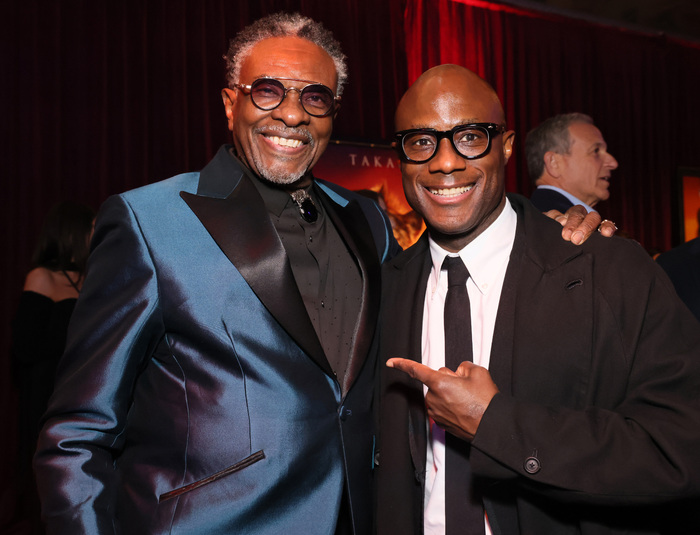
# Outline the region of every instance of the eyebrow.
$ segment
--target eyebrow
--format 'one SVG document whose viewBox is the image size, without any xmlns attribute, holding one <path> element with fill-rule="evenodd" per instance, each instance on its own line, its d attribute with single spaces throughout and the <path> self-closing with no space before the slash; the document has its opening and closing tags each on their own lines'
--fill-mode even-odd
<svg viewBox="0 0 700 535">
<path fill-rule="evenodd" d="M 455 124 L 452 128 L 457 126 L 477 123 L 482 122 L 490 122 L 488 121 L 482 121 L 472 118 L 468 118 L 470 119 L 465 119 L 461 120 Z M 411 127 L 411 129 L 434 129 L 436 128 L 428 124 L 418 124 Z"/>
<path fill-rule="evenodd" d="M 326 85 L 321 82 L 311 80 L 303 79 L 298 79 L 266 74 L 262 74 L 252 78 L 251 85 L 255 81 L 259 79 L 273 79 L 277 80 L 281 82 L 300 82 L 308 84 L 313 84 Z"/>
</svg>

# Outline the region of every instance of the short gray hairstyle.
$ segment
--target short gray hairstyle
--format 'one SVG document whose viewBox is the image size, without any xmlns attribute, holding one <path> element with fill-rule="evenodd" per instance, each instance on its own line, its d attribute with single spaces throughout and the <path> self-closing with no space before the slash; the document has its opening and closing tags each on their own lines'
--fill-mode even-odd
<svg viewBox="0 0 700 535">
<path fill-rule="evenodd" d="M 544 171 L 544 157 L 547 152 L 552 151 L 558 154 L 568 154 L 571 146 L 571 140 L 568 128 L 572 123 L 579 123 L 594 124 L 593 119 L 588 115 L 581 113 L 569 113 L 554 116 L 547 119 L 528 133 L 525 140 L 525 152 L 529 176 L 533 182 L 540 178 Z"/>
<path fill-rule="evenodd" d="M 243 29 L 232 39 L 227 54 L 223 57 L 226 61 L 226 79 L 229 87 L 233 89 L 233 84 L 240 83 L 239 78 L 242 64 L 249 55 L 256 44 L 265 39 L 277 37 L 299 37 L 307 40 L 323 49 L 334 61 L 337 77 L 337 96 L 341 95 L 348 76 L 347 71 L 346 58 L 341 49 L 339 42 L 334 38 L 333 34 L 320 23 L 297 13 L 292 14 L 280 12 L 259 19 Z"/>
</svg>

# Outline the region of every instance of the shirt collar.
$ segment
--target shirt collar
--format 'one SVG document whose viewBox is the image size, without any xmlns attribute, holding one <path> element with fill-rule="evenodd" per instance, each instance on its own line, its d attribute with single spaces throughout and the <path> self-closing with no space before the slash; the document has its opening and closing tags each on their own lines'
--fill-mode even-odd
<svg viewBox="0 0 700 535">
<path fill-rule="evenodd" d="M 555 191 L 559 193 L 568 199 L 572 204 L 577 205 L 582 205 L 589 213 L 596 210 L 592 207 L 587 204 L 568 192 L 558 187 L 549 185 L 542 185 L 537 187 L 540 189 L 547 189 Z"/>
<path fill-rule="evenodd" d="M 486 294 L 490 288 L 495 287 L 496 280 L 500 275 L 499 266 L 508 261 L 514 241 L 517 224 L 517 215 L 506 197 L 504 209 L 494 222 L 476 238 L 458 253 L 467 268 L 474 283 L 482 294 Z M 433 280 L 433 287 L 436 288 L 441 274 L 441 267 L 445 257 L 449 254 L 454 256 L 429 238 L 429 243 L 433 267 L 430 276 Z"/>
</svg>

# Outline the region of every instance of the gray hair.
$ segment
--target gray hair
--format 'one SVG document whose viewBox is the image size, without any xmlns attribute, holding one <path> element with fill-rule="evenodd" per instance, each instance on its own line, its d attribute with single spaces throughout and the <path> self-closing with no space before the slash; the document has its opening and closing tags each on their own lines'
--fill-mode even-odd
<svg viewBox="0 0 700 535">
<path fill-rule="evenodd" d="M 233 84 L 240 82 L 239 78 L 242 64 L 249 55 L 256 44 L 265 39 L 276 37 L 299 37 L 307 40 L 323 49 L 334 61 L 337 77 L 337 96 L 341 95 L 348 76 L 347 73 L 346 58 L 341 49 L 339 42 L 334 38 L 333 34 L 320 23 L 298 13 L 290 14 L 281 12 L 261 18 L 243 29 L 232 39 L 227 53 L 224 57 L 226 64 L 226 79 L 229 87 L 233 89 Z"/>
<path fill-rule="evenodd" d="M 572 123 L 581 123 L 594 124 L 593 119 L 588 115 L 581 113 L 569 113 L 554 116 L 547 119 L 528 133 L 525 140 L 525 152 L 529 176 L 534 181 L 540 178 L 544 171 L 544 157 L 547 152 L 552 151 L 558 154 L 568 154 L 571 146 L 571 140 L 568 128 Z"/>
</svg>

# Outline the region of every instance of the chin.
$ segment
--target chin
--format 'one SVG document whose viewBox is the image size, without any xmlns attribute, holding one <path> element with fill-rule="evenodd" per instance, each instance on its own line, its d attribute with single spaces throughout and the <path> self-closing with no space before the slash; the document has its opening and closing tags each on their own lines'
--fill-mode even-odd
<svg viewBox="0 0 700 535">
<path fill-rule="evenodd" d="M 291 169 L 285 166 L 275 165 L 261 165 L 263 162 L 256 162 L 256 166 L 259 176 L 268 181 L 275 184 L 284 185 L 294 184 L 304 177 L 310 167 L 309 165 L 301 165 Z"/>
<path fill-rule="evenodd" d="M 295 183 L 302 179 L 305 173 L 295 173 L 291 174 L 287 173 L 270 173 L 263 170 L 260 175 L 263 179 L 271 183 L 281 185 L 290 185 Z"/>
</svg>

